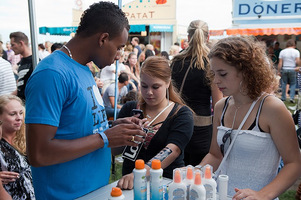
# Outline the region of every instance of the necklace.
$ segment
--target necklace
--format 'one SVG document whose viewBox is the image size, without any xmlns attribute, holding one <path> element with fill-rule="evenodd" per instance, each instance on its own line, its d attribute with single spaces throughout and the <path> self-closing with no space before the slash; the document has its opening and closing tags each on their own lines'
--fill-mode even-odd
<svg viewBox="0 0 301 200">
<path fill-rule="evenodd" d="M 238 107 L 235 106 L 236 108 L 233 120 L 231 129 L 233 129 L 236 117 L 237 111 L 239 110 L 240 106 Z"/>
<path fill-rule="evenodd" d="M 63 49 L 64 47 L 68 52 L 70 58 L 72 59 L 72 54 L 69 48 L 65 45 L 63 45 Z"/>
</svg>

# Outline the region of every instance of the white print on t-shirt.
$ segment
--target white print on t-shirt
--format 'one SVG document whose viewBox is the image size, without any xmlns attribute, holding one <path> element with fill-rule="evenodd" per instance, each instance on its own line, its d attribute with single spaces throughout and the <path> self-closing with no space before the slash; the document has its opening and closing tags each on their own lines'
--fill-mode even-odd
<svg viewBox="0 0 301 200">
<path fill-rule="evenodd" d="M 99 91 L 98 87 L 95 85 L 93 85 L 93 92 L 96 99 L 98 103 L 102 106 L 104 106 L 103 101 L 103 100 Z"/>
</svg>

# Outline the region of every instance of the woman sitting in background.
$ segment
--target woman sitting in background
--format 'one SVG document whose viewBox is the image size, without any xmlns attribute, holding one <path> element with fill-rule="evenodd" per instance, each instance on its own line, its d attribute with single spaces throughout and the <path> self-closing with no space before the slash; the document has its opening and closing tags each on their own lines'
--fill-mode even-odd
<svg viewBox="0 0 301 200">
<path fill-rule="evenodd" d="M 174 89 L 171 79 L 171 71 L 168 62 L 165 58 L 152 56 L 148 58 L 143 64 L 140 75 L 141 89 L 138 102 L 127 102 L 121 109 L 118 117 L 132 116 L 132 109 L 141 109 L 145 115 L 147 121 L 144 125 L 148 130 L 147 135 L 139 153 L 137 159 L 143 159 L 146 164 L 147 173 L 149 174 L 152 159 L 157 159 L 161 160 L 164 171 L 163 176 L 165 177 L 172 178 L 173 174 L 173 169 L 185 166 L 184 163 L 184 150 L 192 135 L 193 127 L 193 119 L 192 112 L 188 107 L 184 105 L 182 100 L 178 93 Z M 118 187 L 125 189 L 133 189 L 133 179 L 134 177 L 132 171 L 134 169 L 135 161 L 124 158 L 122 173 L 124 175 L 118 183 Z"/>
<path fill-rule="evenodd" d="M 0 119 L 2 122 L 2 138 L 0 142 L 0 177 L 2 181 L 3 185 L 7 192 L 11 195 L 13 199 L 35 199 L 34 191 L 32 183 L 32 177 L 31 170 L 26 157 L 25 125 L 24 122 L 24 107 L 21 99 L 16 96 L 12 95 L 2 95 L 0 98 Z"/>
</svg>

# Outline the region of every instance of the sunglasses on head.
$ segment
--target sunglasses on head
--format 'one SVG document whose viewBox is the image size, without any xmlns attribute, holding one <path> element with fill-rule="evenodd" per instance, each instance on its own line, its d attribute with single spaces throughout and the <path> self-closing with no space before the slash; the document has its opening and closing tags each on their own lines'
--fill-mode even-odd
<svg viewBox="0 0 301 200">
<path fill-rule="evenodd" d="M 232 140 L 231 137 L 231 136 L 233 129 L 229 129 L 231 130 L 226 131 L 222 139 L 222 143 L 223 142 L 220 146 L 221 152 L 223 156 L 224 156 L 228 149 L 230 145 Z"/>
</svg>

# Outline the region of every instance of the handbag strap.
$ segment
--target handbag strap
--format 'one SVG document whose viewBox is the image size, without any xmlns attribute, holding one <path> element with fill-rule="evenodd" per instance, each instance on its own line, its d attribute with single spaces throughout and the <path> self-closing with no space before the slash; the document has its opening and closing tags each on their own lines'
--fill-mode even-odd
<svg viewBox="0 0 301 200">
<path fill-rule="evenodd" d="M 215 173 L 216 175 L 216 177 L 214 178 L 218 178 L 218 176 L 221 170 L 221 168 L 223 164 L 227 158 L 233 146 L 236 139 L 239 134 L 239 133 L 241 130 L 241 129 L 245 123 L 250 114 L 257 102 L 260 98 L 261 96 L 256 99 L 258 100 L 253 101 L 253 102 L 245 116 L 237 130 L 235 135 L 234 136 L 234 137 L 229 147 L 220 164 L 218 168 Z"/>
<path fill-rule="evenodd" d="M 183 89 L 184 84 L 187 77 L 189 71 L 191 67 L 191 64 L 186 71 L 186 72 L 183 79 L 180 89 L 179 93 L 181 94 Z"/>
</svg>

